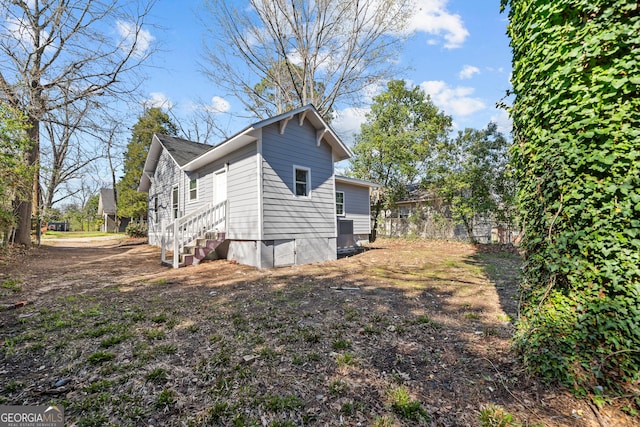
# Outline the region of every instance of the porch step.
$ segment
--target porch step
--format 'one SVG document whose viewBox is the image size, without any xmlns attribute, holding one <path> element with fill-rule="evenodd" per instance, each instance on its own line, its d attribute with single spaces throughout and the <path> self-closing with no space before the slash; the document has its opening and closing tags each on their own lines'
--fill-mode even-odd
<svg viewBox="0 0 640 427">
<path fill-rule="evenodd" d="M 211 233 L 205 233 L 205 238 L 196 239 L 195 244 L 190 246 L 185 246 L 182 253 L 179 254 L 179 267 L 199 264 L 203 259 L 212 260 L 219 259 L 219 257 L 215 250 L 225 241 L 225 233 L 221 232 L 213 232 Z"/>
</svg>

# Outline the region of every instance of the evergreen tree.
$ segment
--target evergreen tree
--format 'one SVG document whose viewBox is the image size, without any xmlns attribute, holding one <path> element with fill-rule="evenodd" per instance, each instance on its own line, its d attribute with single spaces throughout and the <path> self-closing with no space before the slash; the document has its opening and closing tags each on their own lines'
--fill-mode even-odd
<svg viewBox="0 0 640 427">
<path fill-rule="evenodd" d="M 173 135 L 177 134 L 177 126 L 173 123 L 168 115 L 159 108 L 153 108 L 146 110 L 133 127 L 131 136 L 124 157 L 123 177 L 117 186 L 116 199 L 118 217 L 147 218 L 147 193 L 140 193 L 136 191 L 140 181 L 145 161 L 154 133 Z"/>
</svg>

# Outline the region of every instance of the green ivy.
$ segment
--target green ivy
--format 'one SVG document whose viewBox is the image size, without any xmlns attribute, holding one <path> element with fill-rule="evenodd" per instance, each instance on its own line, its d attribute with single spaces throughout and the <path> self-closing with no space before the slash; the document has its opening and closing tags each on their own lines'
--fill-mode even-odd
<svg viewBox="0 0 640 427">
<path fill-rule="evenodd" d="M 635 0 L 502 0 L 502 8 L 509 8 L 509 33 L 513 55 L 513 90 L 515 97 L 510 113 L 514 123 L 514 162 L 517 171 L 519 206 L 524 226 L 523 246 L 526 252 L 523 275 L 523 301 L 514 344 L 529 370 L 551 381 L 557 381 L 583 391 L 600 386 L 613 395 L 637 391 L 640 380 L 640 69 L 640 8 Z"/>
</svg>

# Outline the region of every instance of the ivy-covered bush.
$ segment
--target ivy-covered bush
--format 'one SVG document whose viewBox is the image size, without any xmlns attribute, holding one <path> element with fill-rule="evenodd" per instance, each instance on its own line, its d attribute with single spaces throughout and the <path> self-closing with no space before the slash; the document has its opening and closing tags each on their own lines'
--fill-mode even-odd
<svg viewBox="0 0 640 427">
<path fill-rule="evenodd" d="M 514 343 L 528 369 L 544 378 L 574 387 L 577 392 L 620 394 L 637 394 L 640 388 L 640 57 L 640 8 L 635 0 L 502 0 L 502 6 L 509 8 L 509 32 L 513 54 L 513 90 L 515 97 L 510 113 L 514 123 L 514 158 L 519 184 L 519 205 L 524 228 L 523 302 Z"/>
<path fill-rule="evenodd" d="M 147 237 L 148 233 L 147 223 L 142 222 L 130 221 L 126 228 L 125 232 L 128 236 L 134 238 L 138 238 Z"/>
</svg>

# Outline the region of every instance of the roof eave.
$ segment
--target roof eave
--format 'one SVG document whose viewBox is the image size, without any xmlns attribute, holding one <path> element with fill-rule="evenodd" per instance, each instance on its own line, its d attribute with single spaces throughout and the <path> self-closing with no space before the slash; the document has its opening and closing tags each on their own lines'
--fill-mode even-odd
<svg viewBox="0 0 640 427">
<path fill-rule="evenodd" d="M 348 184 L 365 187 L 372 188 L 379 188 L 380 186 L 376 183 L 364 180 L 357 179 L 339 175 L 335 175 L 335 181 L 338 182 Z"/>
<path fill-rule="evenodd" d="M 152 138 L 152 142 L 150 146 L 149 151 L 146 158 L 141 178 L 139 185 L 137 189 L 138 192 L 148 192 L 151 185 L 150 177 L 155 173 L 155 169 L 162 151 L 163 147 L 157 136 L 154 134 Z"/>
<path fill-rule="evenodd" d="M 247 128 L 223 142 L 219 144 L 209 151 L 204 153 L 181 167 L 182 171 L 190 172 L 194 171 L 244 146 L 257 140 L 257 137 L 256 137 L 250 133 L 255 130 L 253 126 Z"/>
</svg>

